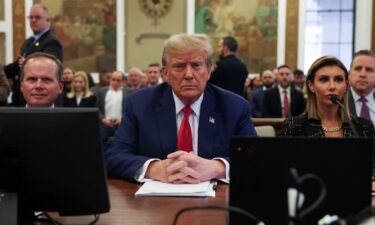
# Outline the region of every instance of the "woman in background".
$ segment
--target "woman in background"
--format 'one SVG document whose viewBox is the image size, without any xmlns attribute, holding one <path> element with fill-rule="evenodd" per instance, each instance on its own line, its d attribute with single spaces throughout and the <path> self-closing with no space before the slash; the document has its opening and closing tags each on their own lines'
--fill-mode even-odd
<svg viewBox="0 0 375 225">
<path fill-rule="evenodd" d="M 74 76 L 71 85 L 71 91 L 65 95 L 64 100 L 64 106 L 67 107 L 95 107 L 96 105 L 96 98 L 93 93 L 89 90 L 88 79 L 87 74 L 83 71 L 77 71 Z"/>
<path fill-rule="evenodd" d="M 323 56 L 315 61 L 310 68 L 307 75 L 307 107 L 306 112 L 298 116 L 289 118 L 284 121 L 281 134 L 287 136 L 305 136 L 328 137 L 351 137 L 355 136 L 349 124 L 350 119 L 359 136 L 370 137 L 375 137 L 375 130 L 372 122 L 363 118 L 351 116 L 348 118 L 345 113 L 340 109 L 339 105 L 332 102 L 330 97 L 336 96 L 341 102 L 348 113 L 348 98 L 347 94 L 348 88 L 348 72 L 342 62 L 335 57 L 327 56 Z"/>
</svg>

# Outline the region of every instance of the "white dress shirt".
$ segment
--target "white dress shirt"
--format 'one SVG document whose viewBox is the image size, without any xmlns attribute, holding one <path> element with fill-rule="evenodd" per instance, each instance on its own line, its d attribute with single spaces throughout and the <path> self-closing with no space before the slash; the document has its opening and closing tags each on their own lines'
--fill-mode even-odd
<svg viewBox="0 0 375 225">
<path fill-rule="evenodd" d="M 111 88 L 110 88 L 107 93 L 105 97 L 105 118 L 110 119 L 121 119 L 122 115 L 123 96 L 123 92 L 122 88 L 118 89 L 117 91 Z"/>
<path fill-rule="evenodd" d="M 83 92 L 79 93 L 76 93 L 76 101 L 77 107 L 79 105 L 81 101 L 83 96 Z"/>
</svg>

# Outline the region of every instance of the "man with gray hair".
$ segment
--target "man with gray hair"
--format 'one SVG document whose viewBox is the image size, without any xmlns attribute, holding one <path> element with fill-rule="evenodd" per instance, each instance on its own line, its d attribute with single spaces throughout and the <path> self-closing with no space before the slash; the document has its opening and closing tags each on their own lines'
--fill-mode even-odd
<svg viewBox="0 0 375 225">
<path fill-rule="evenodd" d="M 143 79 L 144 75 L 141 69 L 140 69 L 136 67 L 132 67 L 129 71 L 128 78 L 128 84 L 130 88 L 134 91 L 136 91 L 144 87 L 143 84 Z"/>
<path fill-rule="evenodd" d="M 208 83 L 212 69 L 212 47 L 206 35 L 177 34 L 169 38 L 165 43 L 162 61 L 164 67 L 163 72 L 167 82 L 162 84 L 140 90 L 133 94 L 129 95 L 125 101 L 125 110 L 124 117 L 110 146 L 107 151 L 107 166 L 109 175 L 142 182 L 147 178 L 169 183 L 197 183 L 214 179 L 229 179 L 229 137 L 233 135 L 250 136 L 256 135 L 255 131 L 250 119 L 250 112 L 248 104 L 245 99 L 233 93 L 225 91 Z"/>
</svg>

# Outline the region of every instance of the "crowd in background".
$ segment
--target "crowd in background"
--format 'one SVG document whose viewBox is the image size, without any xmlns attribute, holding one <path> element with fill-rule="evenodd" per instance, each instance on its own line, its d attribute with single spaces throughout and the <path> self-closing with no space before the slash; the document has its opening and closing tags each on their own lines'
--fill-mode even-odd
<svg viewBox="0 0 375 225">
<path fill-rule="evenodd" d="M 285 65 L 280 65 L 276 68 L 270 68 L 263 71 L 258 75 L 249 77 L 248 68 L 252 65 L 245 65 L 236 55 L 238 44 L 235 38 L 231 36 L 226 36 L 219 40 L 217 51 L 220 58 L 212 69 L 209 83 L 213 84 L 226 90 L 242 96 L 248 101 L 252 117 L 277 118 L 286 118 L 298 116 L 306 111 L 306 105 L 309 105 L 308 94 L 309 85 L 306 81 L 307 77 L 302 70 Z M 122 71 L 100 71 L 98 83 L 95 83 L 91 74 L 78 68 L 65 67 L 63 73 L 63 82 L 64 86 L 61 94 L 55 103 L 53 107 L 95 107 L 99 109 L 104 143 L 112 137 L 122 118 L 124 102 L 128 95 L 141 89 L 154 86 L 164 82 L 163 75 L 163 67 L 156 63 L 150 63 L 148 67 L 143 70 L 137 67 L 133 67 L 126 73 Z M 28 18 L 34 35 L 26 40 L 21 47 L 20 54 L 15 62 L 4 66 L 0 65 L 0 106 L 27 106 L 20 89 L 20 80 L 21 68 L 27 56 L 37 52 L 42 52 L 50 54 L 62 61 L 63 51 L 62 45 L 50 29 L 51 21 L 48 15 L 48 10 L 45 6 L 37 4 L 31 8 Z M 349 72 L 348 81 L 349 108 L 353 115 L 360 116 L 363 106 L 366 106 L 367 118 L 373 121 L 375 120 L 375 101 L 373 95 L 373 90 L 375 83 L 375 55 L 372 51 L 363 50 L 355 55 Z"/>
</svg>

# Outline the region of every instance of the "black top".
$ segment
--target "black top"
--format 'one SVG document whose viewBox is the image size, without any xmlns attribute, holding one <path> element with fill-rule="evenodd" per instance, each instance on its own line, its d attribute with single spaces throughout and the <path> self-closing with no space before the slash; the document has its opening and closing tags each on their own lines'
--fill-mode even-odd
<svg viewBox="0 0 375 225">
<path fill-rule="evenodd" d="M 235 93 L 239 95 L 243 96 L 244 84 L 247 77 L 248 73 L 246 65 L 239 60 L 235 55 L 230 55 L 220 60 L 216 63 L 217 67 L 215 69 L 212 73 L 209 82 L 222 88 Z"/>
<path fill-rule="evenodd" d="M 299 136 L 320 137 L 325 137 L 320 120 L 312 119 L 308 119 L 307 113 L 304 113 L 298 116 L 289 118 L 284 121 L 280 135 L 285 136 Z M 375 137 L 375 129 L 373 123 L 369 120 L 359 117 L 351 116 L 352 122 L 359 136 L 364 137 Z M 350 127 L 349 123 L 343 123 L 342 126 L 344 137 L 355 137 Z"/>
<path fill-rule="evenodd" d="M 93 95 L 92 95 L 88 97 L 82 97 L 82 98 L 79 105 L 77 105 L 77 102 L 76 97 L 70 98 L 65 95 L 64 100 L 63 106 L 66 107 L 95 107 L 96 105 L 96 97 Z"/>
</svg>

